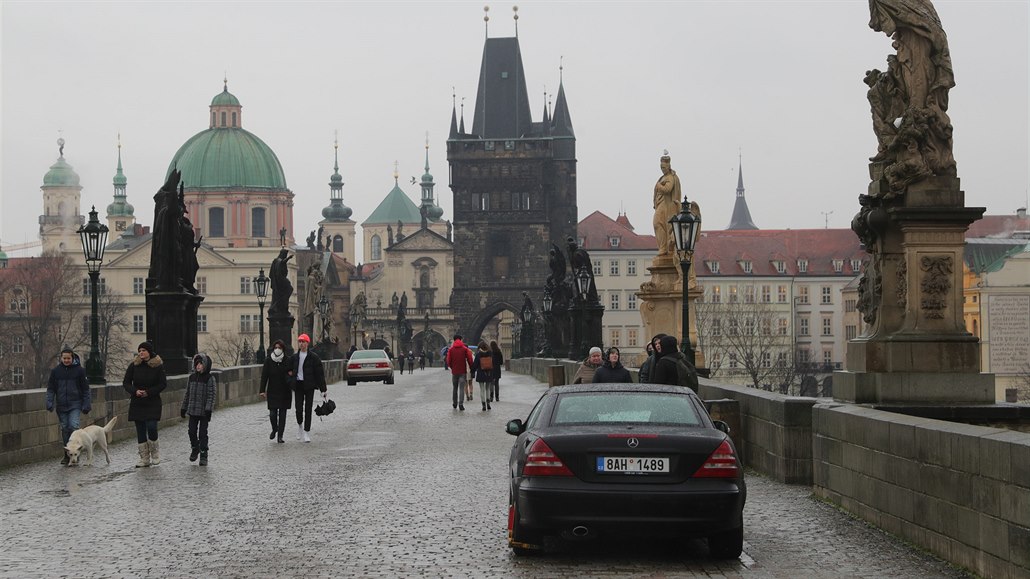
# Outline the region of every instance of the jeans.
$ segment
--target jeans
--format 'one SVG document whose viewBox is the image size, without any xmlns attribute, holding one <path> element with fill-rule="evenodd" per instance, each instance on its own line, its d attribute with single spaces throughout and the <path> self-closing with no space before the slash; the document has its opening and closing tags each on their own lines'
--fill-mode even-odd
<svg viewBox="0 0 1030 579">
<path fill-rule="evenodd" d="M 208 434 L 208 430 L 209 420 L 204 416 L 197 416 L 189 415 L 188 433 L 192 449 L 198 449 L 203 452 L 207 452 L 209 439 Z"/>
<path fill-rule="evenodd" d="M 465 394 L 466 378 L 464 374 L 456 375 L 452 375 L 452 384 L 453 388 L 452 397 L 452 406 L 464 405 L 463 404 Z"/>
<path fill-rule="evenodd" d="M 296 419 L 298 424 L 304 424 L 304 431 L 310 431 L 312 415 L 314 395 L 314 389 L 309 390 L 305 390 L 303 381 L 297 381 L 295 392 Z"/>
<path fill-rule="evenodd" d="M 137 434 L 137 443 L 145 443 L 148 439 L 154 441 L 158 440 L 158 420 L 147 420 L 145 421 L 134 421 Z"/>
<path fill-rule="evenodd" d="M 490 384 L 490 389 L 491 393 L 490 397 L 492 400 L 499 401 L 499 379 L 493 379 Z"/>
<path fill-rule="evenodd" d="M 489 392 L 492 386 L 492 381 L 485 381 L 483 382 L 479 382 L 480 392 L 482 405 L 486 405 L 490 401 L 490 397 Z"/>
<path fill-rule="evenodd" d="M 72 432 L 80 428 L 81 411 L 77 408 L 64 412 L 57 411 L 63 442 L 66 446 L 69 441 Z"/>
<path fill-rule="evenodd" d="M 277 432 L 279 437 L 281 438 L 284 432 L 288 409 L 284 408 L 270 409 L 269 414 L 270 421 L 273 431 Z"/>
</svg>

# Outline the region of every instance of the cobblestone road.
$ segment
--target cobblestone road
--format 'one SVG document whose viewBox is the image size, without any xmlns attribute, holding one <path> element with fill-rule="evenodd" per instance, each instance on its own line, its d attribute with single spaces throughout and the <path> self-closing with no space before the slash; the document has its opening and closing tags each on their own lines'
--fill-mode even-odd
<svg viewBox="0 0 1030 579">
<path fill-rule="evenodd" d="M 310 445 L 298 442 L 289 424 L 286 444 L 271 443 L 264 404 L 215 411 L 211 427 L 211 464 L 203 468 L 187 461 L 189 447 L 184 424 L 161 430 L 162 465 L 135 470 L 135 441 L 113 445 L 110 467 L 99 457 L 93 467 L 62 468 L 53 461 L 0 471 L 0 577 L 237 577 L 310 576 L 407 577 L 965 577 L 961 572 L 811 498 L 808 488 L 778 484 L 751 473 L 745 517 L 745 555 L 733 562 L 710 561 L 704 541 L 640 545 L 628 541 L 570 545 L 539 557 L 515 558 L 506 546 L 507 458 L 513 439 L 502 430 L 507 419 L 524 416 L 546 387 L 526 377 L 506 373 L 502 381 L 502 400 L 489 412 L 481 412 L 478 397 L 461 412 L 451 410 L 449 376 L 439 368 L 397 377 L 397 384 L 332 385 L 329 392 L 339 407 L 324 423 L 315 418 Z"/>
</svg>

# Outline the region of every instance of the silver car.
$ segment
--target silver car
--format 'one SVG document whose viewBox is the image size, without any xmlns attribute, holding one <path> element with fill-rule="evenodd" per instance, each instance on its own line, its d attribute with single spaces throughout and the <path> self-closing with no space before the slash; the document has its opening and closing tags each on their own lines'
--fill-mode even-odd
<svg viewBox="0 0 1030 579">
<path fill-rule="evenodd" d="M 382 380 L 386 384 L 394 384 L 394 372 L 392 362 L 384 350 L 380 349 L 355 350 L 348 361 L 346 375 L 348 385 L 353 385 L 361 381 L 377 381 Z"/>
</svg>

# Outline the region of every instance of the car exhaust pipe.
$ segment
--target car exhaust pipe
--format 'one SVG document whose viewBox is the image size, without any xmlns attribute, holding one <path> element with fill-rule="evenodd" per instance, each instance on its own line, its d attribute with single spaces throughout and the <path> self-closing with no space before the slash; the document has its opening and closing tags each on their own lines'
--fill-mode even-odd
<svg viewBox="0 0 1030 579">
<path fill-rule="evenodd" d="M 581 537 L 586 537 L 589 533 L 589 529 L 584 526 L 577 526 L 572 529 L 573 536 L 583 538 Z"/>
</svg>

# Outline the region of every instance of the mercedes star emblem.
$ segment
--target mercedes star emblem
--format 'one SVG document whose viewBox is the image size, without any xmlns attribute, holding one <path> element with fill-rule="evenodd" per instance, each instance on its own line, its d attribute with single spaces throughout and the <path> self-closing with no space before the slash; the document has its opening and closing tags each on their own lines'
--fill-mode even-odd
<svg viewBox="0 0 1030 579">
<path fill-rule="evenodd" d="M 637 438 L 628 438 L 627 441 L 627 445 L 631 448 L 636 448 L 639 444 L 639 442 Z"/>
</svg>

